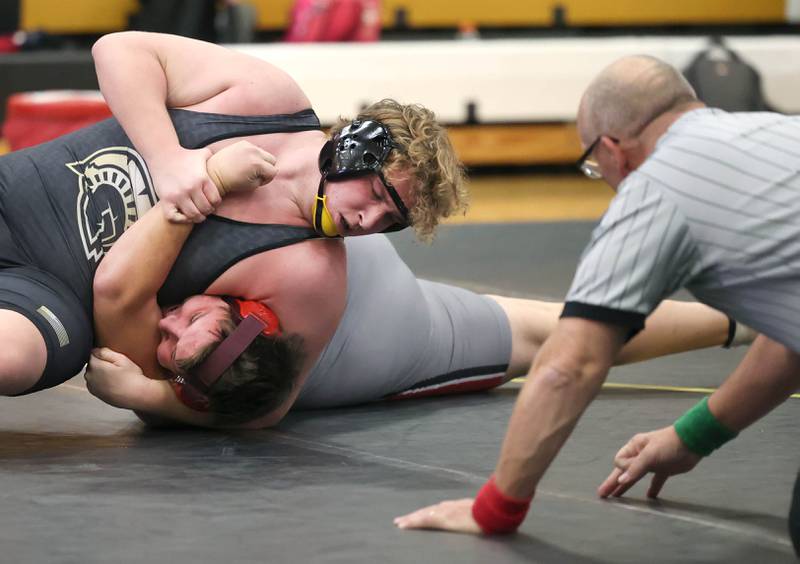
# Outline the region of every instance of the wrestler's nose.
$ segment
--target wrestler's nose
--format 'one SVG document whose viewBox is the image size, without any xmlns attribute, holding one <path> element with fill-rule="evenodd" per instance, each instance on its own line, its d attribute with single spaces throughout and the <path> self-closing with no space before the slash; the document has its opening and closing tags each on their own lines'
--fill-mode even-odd
<svg viewBox="0 0 800 564">
<path fill-rule="evenodd" d="M 370 206 L 359 213 L 359 226 L 363 232 L 368 233 L 376 232 L 377 228 L 380 224 L 385 214 L 381 208 L 377 206 Z"/>
<path fill-rule="evenodd" d="M 158 324 L 158 328 L 162 333 L 173 336 L 177 334 L 178 327 L 179 323 L 177 316 L 173 315 L 167 315 L 160 320 Z"/>
</svg>

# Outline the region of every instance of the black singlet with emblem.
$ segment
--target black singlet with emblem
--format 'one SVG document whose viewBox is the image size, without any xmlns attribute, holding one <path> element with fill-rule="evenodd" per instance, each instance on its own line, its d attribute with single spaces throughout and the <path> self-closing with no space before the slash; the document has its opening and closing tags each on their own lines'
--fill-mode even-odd
<svg viewBox="0 0 800 564">
<path fill-rule="evenodd" d="M 43 334 L 48 348 L 48 364 L 41 382 L 33 390 L 49 387 L 72 376 L 87 359 L 92 342 L 92 279 L 100 260 L 122 233 L 156 203 L 157 197 L 145 163 L 116 120 L 112 118 L 43 144 L 0 157 L 0 308 L 18 311 L 33 321 Z M 204 290 L 219 273 L 245 256 L 313 237 L 313 230 L 286 226 L 244 224 L 217 217 L 197 226 L 178 262 L 178 271 L 169 278 L 165 296 L 175 301 Z M 235 116 L 179 110 L 169 110 L 182 146 L 195 149 L 223 139 L 250 135 L 314 130 L 320 127 L 316 114 L 310 109 L 293 114 L 266 116 Z M 57 358 L 70 352 L 70 362 Z M 216 247 L 204 241 L 217 240 Z"/>
</svg>

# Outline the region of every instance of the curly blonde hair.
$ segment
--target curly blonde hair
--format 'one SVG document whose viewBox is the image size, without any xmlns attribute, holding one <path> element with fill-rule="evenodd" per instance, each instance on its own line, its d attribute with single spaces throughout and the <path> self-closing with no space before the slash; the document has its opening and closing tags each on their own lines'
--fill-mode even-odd
<svg viewBox="0 0 800 564">
<path fill-rule="evenodd" d="M 418 239 L 429 243 L 434 237 L 436 228 L 442 219 L 458 213 L 466 213 L 469 198 L 464 167 L 457 157 L 444 127 L 436 121 L 435 113 L 419 104 L 401 104 L 392 99 L 384 99 L 363 109 L 354 119 L 379 121 L 387 127 L 398 148 L 390 153 L 383 166 L 384 176 L 398 177 L 410 172 L 416 181 L 415 202 L 410 211 L 410 223 L 414 228 Z M 352 120 L 341 118 L 329 131 L 332 137 Z"/>
</svg>

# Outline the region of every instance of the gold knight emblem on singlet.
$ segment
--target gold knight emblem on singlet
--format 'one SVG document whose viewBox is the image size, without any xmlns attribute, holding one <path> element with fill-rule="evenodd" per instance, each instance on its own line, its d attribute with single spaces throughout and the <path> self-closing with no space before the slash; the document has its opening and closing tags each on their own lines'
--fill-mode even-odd
<svg viewBox="0 0 800 564">
<path fill-rule="evenodd" d="M 141 156 L 134 150 L 128 147 L 107 147 L 93 153 L 85 159 L 65 165 L 78 176 L 77 221 L 84 250 L 89 261 L 99 262 L 105 253 L 121 235 L 128 228 L 156 203 L 156 196 L 149 173 Z"/>
</svg>

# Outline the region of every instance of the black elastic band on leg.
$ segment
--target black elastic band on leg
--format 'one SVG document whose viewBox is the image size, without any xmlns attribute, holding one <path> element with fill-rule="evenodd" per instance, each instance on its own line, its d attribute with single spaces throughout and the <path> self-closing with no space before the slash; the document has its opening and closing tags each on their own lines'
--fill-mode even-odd
<svg viewBox="0 0 800 564">
<path fill-rule="evenodd" d="M 728 335 L 726 340 L 722 347 L 723 348 L 727 349 L 731 347 L 733 343 L 736 333 L 737 326 L 737 322 L 732 317 L 728 316 L 729 325 L 728 328 Z"/>
</svg>

